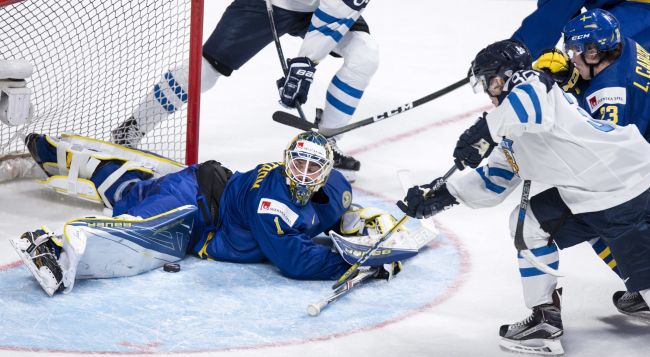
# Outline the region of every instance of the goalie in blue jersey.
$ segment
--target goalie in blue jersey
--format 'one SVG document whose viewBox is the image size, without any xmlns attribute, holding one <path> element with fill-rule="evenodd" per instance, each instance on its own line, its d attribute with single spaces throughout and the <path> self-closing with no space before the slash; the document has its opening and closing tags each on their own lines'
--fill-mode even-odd
<svg viewBox="0 0 650 357">
<path fill-rule="evenodd" d="M 366 245 L 353 241 L 363 234 L 375 237 L 391 228 L 397 221 L 389 214 L 377 209 L 352 207 L 352 191 L 349 182 L 337 171 L 332 169 L 332 149 L 324 136 L 313 132 L 304 132 L 294 138 L 284 153 L 284 161 L 261 164 L 248 172 L 233 172 L 214 160 L 186 167 L 161 157 L 97 140 L 65 134 L 58 138 L 31 133 L 25 140 L 32 155 L 49 177 L 43 183 L 59 192 L 102 203 L 112 211 L 112 217 L 85 217 L 68 221 L 58 234 L 45 228 L 26 233 L 10 242 L 49 296 L 58 291 L 71 291 L 75 279 L 121 277 L 139 274 L 179 260 L 190 254 L 210 260 L 246 263 L 271 262 L 285 276 L 297 279 L 336 279 L 359 257 L 353 248 L 365 249 L 372 244 L 372 239 Z M 409 232 L 402 228 L 396 239 L 402 238 L 406 245 L 391 245 L 391 254 L 370 259 L 367 265 L 378 266 L 377 276 L 387 278 L 399 264 L 394 262 L 417 254 L 417 247 L 408 244 Z M 331 234 L 335 249 L 316 243 L 311 239 L 330 229 L 339 234 Z M 349 242 L 341 234 L 352 236 Z"/>
</svg>

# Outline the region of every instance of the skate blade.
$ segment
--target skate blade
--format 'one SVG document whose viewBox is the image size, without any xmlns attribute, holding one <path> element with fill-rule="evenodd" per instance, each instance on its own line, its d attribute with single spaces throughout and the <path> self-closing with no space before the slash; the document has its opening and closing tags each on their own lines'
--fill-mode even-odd
<svg viewBox="0 0 650 357">
<path fill-rule="evenodd" d="M 619 309 L 617 309 L 619 312 L 623 314 L 631 317 L 638 321 L 648 323 L 650 323 L 650 311 L 649 311 L 627 312 Z"/>
<path fill-rule="evenodd" d="M 559 356 L 564 354 L 563 348 L 559 339 L 535 339 L 518 341 L 502 338 L 499 344 L 505 350 L 515 352 L 530 354 Z"/>
<path fill-rule="evenodd" d="M 44 291 L 51 297 L 53 296 L 56 289 L 48 286 L 40 275 L 40 272 L 31 259 L 29 255 L 18 247 L 18 241 L 14 238 L 10 238 L 9 241 L 14 249 L 21 259 L 24 264 L 32 274 Z"/>
</svg>

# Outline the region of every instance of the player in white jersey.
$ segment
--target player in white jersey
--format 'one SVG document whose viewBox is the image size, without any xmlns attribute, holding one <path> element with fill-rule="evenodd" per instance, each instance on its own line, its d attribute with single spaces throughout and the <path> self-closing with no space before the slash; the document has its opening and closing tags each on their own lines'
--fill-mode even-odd
<svg viewBox="0 0 650 357">
<path fill-rule="evenodd" d="M 525 179 L 553 186 L 542 195 L 531 198 L 528 210 L 513 209 L 510 220 L 511 236 L 515 235 L 518 219 L 524 219 L 523 237 L 527 246 L 538 260 L 556 269 L 559 262 L 558 248 L 566 248 L 600 235 L 610 248 L 629 291 L 639 291 L 646 300 L 650 299 L 650 228 L 646 221 L 650 214 L 650 146 L 635 126 L 622 127 L 593 119 L 579 107 L 575 98 L 567 94 L 544 73 L 530 70 L 532 59 L 524 46 L 512 40 L 504 40 L 491 45 L 478 53 L 472 64 L 472 84 L 488 94 L 497 108 L 484 115 L 460 136 L 454 154 L 455 162 L 459 169 L 469 166 L 477 169 L 468 174 L 453 178 L 434 192 L 429 192 L 434 185 L 442 182 L 440 178 L 427 185 L 413 187 L 398 205 L 408 215 L 419 218 L 428 217 L 461 202 L 473 208 L 493 206 L 501 202 Z M 559 338 L 563 333 L 559 299 L 561 291 L 555 289 L 555 282 L 534 281 L 544 273 L 521 257 L 519 261 L 526 303 L 533 311 L 531 316 L 519 323 L 501 326 L 502 346 L 516 351 L 551 354 L 563 353 Z M 554 223 L 555 231 L 539 225 L 541 221 Z M 484 157 L 488 157 L 487 165 L 478 167 Z"/>
<path fill-rule="evenodd" d="M 319 119 L 319 127 L 322 133 L 347 124 L 352 117 L 363 94 L 378 66 L 378 46 L 370 35 L 368 26 L 361 15 L 369 0 L 272 0 L 275 26 L 279 37 L 285 34 L 304 37 L 302 45 L 296 56 L 288 60 L 289 74 L 278 81 L 281 105 L 291 107 L 305 103 L 317 64 L 329 54 L 345 59 L 329 85 L 322 114 Z M 272 33 L 264 0 L 234 0 L 228 7 L 211 35 L 203 45 L 201 91 L 205 92 L 214 86 L 218 78 L 231 75 L 266 46 L 273 41 Z M 188 67 L 169 70 L 134 111 L 132 117 L 113 130 L 112 141 L 118 144 L 135 147 L 144 135 L 182 106 L 187 100 Z M 335 153 L 335 166 L 352 182 L 360 168 L 359 161 L 341 152 L 336 144 L 336 138 L 332 138 L 331 143 Z"/>
</svg>

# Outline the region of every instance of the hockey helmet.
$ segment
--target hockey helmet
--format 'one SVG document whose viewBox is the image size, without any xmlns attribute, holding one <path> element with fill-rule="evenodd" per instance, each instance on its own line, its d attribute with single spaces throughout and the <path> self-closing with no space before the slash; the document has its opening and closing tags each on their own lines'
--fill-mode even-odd
<svg viewBox="0 0 650 357">
<path fill-rule="evenodd" d="M 307 204 L 314 193 L 320 189 L 327 181 L 330 175 L 333 165 L 333 152 L 331 147 L 326 138 L 320 134 L 309 131 L 297 135 L 289 144 L 284 154 L 285 174 L 293 202 L 299 206 L 303 206 Z"/>
<path fill-rule="evenodd" d="M 493 43 L 480 51 L 472 62 L 470 70 L 470 83 L 475 93 L 487 92 L 491 80 L 497 76 L 502 77 L 505 81 L 511 77 L 517 70 L 530 69 L 532 65 L 532 57 L 526 47 L 518 41 L 507 39 Z"/>
<path fill-rule="evenodd" d="M 594 44 L 596 49 L 601 52 L 610 51 L 616 49 L 621 42 L 620 25 L 617 19 L 610 13 L 601 9 L 593 9 L 583 13 L 569 21 L 565 26 L 563 30 L 565 52 L 569 54 L 570 57 L 575 54 L 580 54 L 585 52 L 589 44 Z"/>
</svg>

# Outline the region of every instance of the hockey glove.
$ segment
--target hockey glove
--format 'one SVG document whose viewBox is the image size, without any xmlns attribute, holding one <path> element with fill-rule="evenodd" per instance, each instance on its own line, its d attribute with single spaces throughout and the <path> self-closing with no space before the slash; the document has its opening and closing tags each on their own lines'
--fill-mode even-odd
<svg viewBox="0 0 650 357">
<path fill-rule="evenodd" d="M 543 51 L 539 58 L 533 63 L 533 69 L 543 71 L 549 75 L 565 92 L 572 92 L 578 94 L 580 93 L 579 86 L 581 79 L 578 69 L 574 65 L 566 54 L 560 50 L 554 48 Z"/>
<path fill-rule="evenodd" d="M 487 123 L 486 118 L 487 113 L 485 111 L 477 122 L 465 131 L 459 138 L 457 142 L 456 147 L 453 153 L 454 161 L 459 170 L 463 170 L 467 166 L 474 168 L 478 167 L 484 157 L 489 156 L 496 144 L 492 139 Z"/>
<path fill-rule="evenodd" d="M 302 104 L 306 102 L 309 89 L 312 82 L 314 74 L 316 70 L 315 65 L 308 57 L 299 57 L 288 60 L 288 76 L 280 78 L 277 82 L 280 98 L 280 104 L 286 107 L 295 108 L 298 104 Z"/>
<path fill-rule="evenodd" d="M 442 182 L 443 178 L 438 178 L 426 185 L 412 187 L 408 190 L 407 194 L 403 200 L 397 202 L 397 206 L 406 214 L 411 217 L 419 219 L 430 217 L 459 203 L 454 196 L 450 194 L 444 182 Z M 438 187 L 435 191 L 431 189 Z"/>
</svg>

